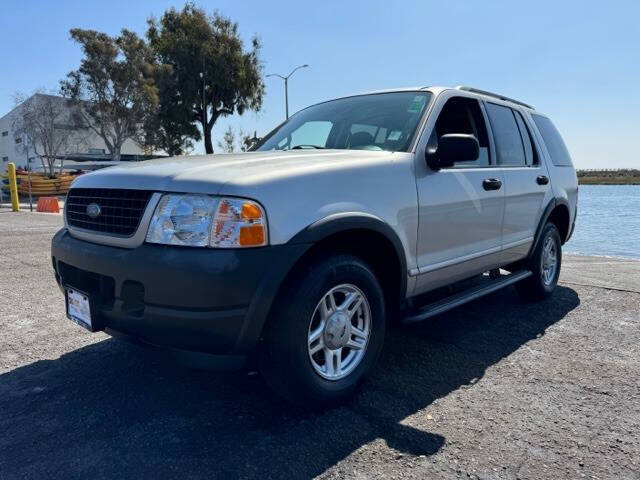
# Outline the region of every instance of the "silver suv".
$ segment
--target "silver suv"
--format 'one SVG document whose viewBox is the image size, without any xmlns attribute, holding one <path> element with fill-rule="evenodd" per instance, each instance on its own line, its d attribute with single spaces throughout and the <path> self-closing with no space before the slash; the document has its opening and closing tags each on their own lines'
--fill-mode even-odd
<svg viewBox="0 0 640 480">
<path fill-rule="evenodd" d="M 76 179 L 67 197 L 64 228 L 54 236 L 51 247 L 56 279 L 65 295 L 68 317 L 91 331 L 102 331 L 163 348 L 193 364 L 240 369 L 249 358 L 255 359 L 266 381 L 287 400 L 310 405 L 327 404 L 347 397 L 373 366 L 381 350 L 387 324 L 395 318 L 414 323 L 511 284 L 528 300 L 549 297 L 557 283 L 561 264 L 561 246 L 572 234 L 577 208 L 577 178 L 566 147 L 550 120 L 522 102 L 468 87 L 448 88 L 427 87 L 395 90 L 346 97 L 305 108 L 270 133 L 252 153 L 171 158 L 108 168 Z"/>
</svg>

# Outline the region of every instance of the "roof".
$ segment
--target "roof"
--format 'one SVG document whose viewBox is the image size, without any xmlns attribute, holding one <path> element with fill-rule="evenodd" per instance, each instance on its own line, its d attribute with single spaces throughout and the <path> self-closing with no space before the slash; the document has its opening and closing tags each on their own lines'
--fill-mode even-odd
<svg viewBox="0 0 640 480">
<path fill-rule="evenodd" d="M 8 112 L 0 117 L 0 120 L 10 116 L 21 108 L 26 103 L 34 101 L 40 98 L 48 98 L 61 103 L 69 101 L 64 97 L 40 92 L 36 92 L 28 97 L 24 98 L 21 102 L 17 104 Z"/>
<path fill-rule="evenodd" d="M 357 93 L 358 94 L 347 95 L 337 98 L 346 98 L 355 96 L 377 94 L 397 92 L 420 91 L 430 91 L 436 95 L 444 91 L 453 89 L 472 93 L 482 97 L 496 99 L 525 107 L 535 111 L 535 107 L 518 100 L 499 94 L 484 90 L 468 86 L 458 86 L 454 87 L 438 86 L 417 86 L 415 87 L 404 87 L 376 90 Z"/>
<path fill-rule="evenodd" d="M 502 95 L 468 86 L 457 86 L 456 89 L 470 92 L 478 94 L 484 96 L 495 98 L 508 102 L 517 104 L 533 110 L 535 109 L 534 107 L 518 100 L 513 99 Z"/>
</svg>

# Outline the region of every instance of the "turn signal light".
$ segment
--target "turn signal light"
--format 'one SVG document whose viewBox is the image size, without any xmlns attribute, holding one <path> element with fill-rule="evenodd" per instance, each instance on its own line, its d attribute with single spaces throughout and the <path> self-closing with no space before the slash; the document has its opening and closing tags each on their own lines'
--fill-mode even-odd
<svg viewBox="0 0 640 480">
<path fill-rule="evenodd" d="M 224 248 L 253 247 L 263 246 L 267 244 L 267 222 L 264 210 L 258 203 L 247 199 L 233 198 L 222 198 L 218 206 L 211 231 L 211 247 Z"/>
<path fill-rule="evenodd" d="M 255 225 L 253 226 L 246 226 L 240 228 L 239 238 L 239 242 L 240 246 L 260 246 L 265 244 L 265 235 L 264 226 L 260 225 Z"/>
</svg>

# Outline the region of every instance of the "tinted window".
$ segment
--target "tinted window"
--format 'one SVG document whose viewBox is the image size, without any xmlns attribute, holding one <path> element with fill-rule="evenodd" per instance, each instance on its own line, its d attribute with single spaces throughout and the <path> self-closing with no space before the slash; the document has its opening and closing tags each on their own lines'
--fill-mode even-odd
<svg viewBox="0 0 640 480">
<path fill-rule="evenodd" d="M 429 140 L 429 147 L 437 147 L 438 138 L 446 134 L 470 134 L 475 136 L 479 144 L 479 156 L 477 160 L 471 161 L 456 162 L 454 167 L 464 167 L 485 166 L 489 166 L 489 150 L 488 137 L 485 122 L 477 100 L 461 97 L 453 97 L 446 102 L 441 111 L 436 122 L 435 128 Z"/>
<path fill-rule="evenodd" d="M 557 129 L 549 119 L 540 115 L 533 114 L 532 117 L 541 134 L 549 154 L 554 165 L 559 166 L 572 166 L 571 157 L 564 142 Z"/>
<path fill-rule="evenodd" d="M 524 147 L 527 165 L 532 165 L 538 163 L 535 148 L 529 131 L 520 112 L 514 110 L 514 112 L 521 135 Z"/>
<path fill-rule="evenodd" d="M 496 146 L 497 165 L 523 166 L 527 164 L 522 140 L 520 134 L 513 112 L 510 108 L 490 103 L 487 103 L 487 112 L 493 133 Z"/>
</svg>

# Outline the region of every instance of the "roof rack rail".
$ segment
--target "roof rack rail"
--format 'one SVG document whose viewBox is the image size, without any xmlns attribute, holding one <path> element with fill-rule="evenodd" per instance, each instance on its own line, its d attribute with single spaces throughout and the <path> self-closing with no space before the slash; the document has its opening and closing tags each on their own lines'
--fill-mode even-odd
<svg viewBox="0 0 640 480">
<path fill-rule="evenodd" d="M 468 86 L 457 86 L 456 89 L 475 93 L 500 99 L 501 100 L 510 102 L 521 105 L 528 108 L 535 110 L 536 109 L 532 106 L 523 102 L 498 94 Z"/>
</svg>

